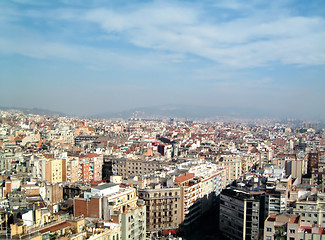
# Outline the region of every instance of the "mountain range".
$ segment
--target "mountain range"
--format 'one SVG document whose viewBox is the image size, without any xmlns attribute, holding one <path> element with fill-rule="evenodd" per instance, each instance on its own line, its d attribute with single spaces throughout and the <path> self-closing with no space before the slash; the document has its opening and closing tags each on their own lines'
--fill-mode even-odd
<svg viewBox="0 0 325 240">
<path fill-rule="evenodd" d="M 7 111 L 19 111 L 24 113 L 25 114 L 43 115 L 44 116 L 58 116 L 60 117 L 67 116 L 69 115 L 61 112 L 59 112 L 46 109 L 34 108 L 30 108 L 12 107 L 6 107 L 0 106 L 0 110 Z"/>
<path fill-rule="evenodd" d="M 169 104 L 169 105 L 154 106 L 148 107 L 133 108 L 133 109 L 115 112 L 107 112 L 91 115 L 84 115 L 78 117 L 102 119 L 127 119 L 131 118 L 154 119 L 179 118 L 193 120 L 200 120 L 204 119 L 215 120 L 225 118 L 248 119 L 278 118 L 284 119 L 287 118 L 294 118 L 294 116 L 280 116 L 280 114 L 271 113 L 265 110 L 249 108 L 229 107 L 213 107 L 205 106 L 183 105 L 173 105 Z M 0 106 L 0 110 L 10 111 L 11 110 L 21 111 L 25 114 L 31 114 L 51 116 L 69 116 L 71 117 L 76 115 L 53 111 L 47 109 L 35 108 L 4 107 Z M 314 119 L 324 121 L 323 117 L 311 118 L 309 119 Z"/>
<path fill-rule="evenodd" d="M 222 117 L 245 118 L 257 118 L 272 117 L 265 112 L 255 110 L 253 114 L 251 109 L 236 108 L 216 107 L 199 106 L 181 105 L 164 105 L 158 106 L 136 108 L 125 111 L 115 112 L 116 113 L 109 112 L 93 115 L 89 117 L 102 119 L 117 118 L 127 119 L 130 118 L 177 118 L 200 119 Z"/>
</svg>

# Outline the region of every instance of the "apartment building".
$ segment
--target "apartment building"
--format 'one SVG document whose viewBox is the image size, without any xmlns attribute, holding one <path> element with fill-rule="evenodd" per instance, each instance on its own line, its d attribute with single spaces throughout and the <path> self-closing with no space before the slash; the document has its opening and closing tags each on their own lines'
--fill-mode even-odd
<svg viewBox="0 0 325 240">
<path fill-rule="evenodd" d="M 170 165 L 170 163 L 164 161 L 152 160 L 136 160 L 124 158 L 116 158 L 104 157 L 104 168 L 109 169 L 111 169 L 111 171 L 107 170 L 107 174 L 111 174 L 110 173 L 119 175 L 123 177 L 136 176 L 141 175 L 145 175 L 150 174 L 155 171 L 163 168 Z M 110 176 L 104 176 L 107 178 Z"/>
<path fill-rule="evenodd" d="M 264 229 L 263 228 L 263 224 L 260 223 L 264 221 L 263 211 L 260 210 L 263 208 L 263 197 L 264 192 L 258 191 L 248 191 L 241 189 L 231 188 L 227 188 L 222 191 L 220 197 L 220 218 L 219 223 L 220 231 L 226 236 L 231 239 L 245 240 L 254 239 L 259 239 L 260 233 L 260 228 Z"/>
<path fill-rule="evenodd" d="M 298 233 L 300 220 L 300 216 L 298 215 L 280 214 L 276 214 L 278 215 L 271 215 L 265 220 L 264 229 L 264 238 L 262 238 L 266 240 L 281 239 L 296 240 L 301 238 L 298 238 Z"/>
<path fill-rule="evenodd" d="M 46 181 L 52 184 L 66 181 L 66 166 L 65 159 L 57 159 L 51 158 L 53 159 L 48 159 L 46 163 Z"/>
<path fill-rule="evenodd" d="M 205 213 L 216 201 L 216 196 L 219 195 L 222 189 L 225 185 L 223 180 L 224 178 L 225 169 L 223 168 L 219 169 L 217 165 L 213 164 L 201 164 L 191 167 L 185 174 L 175 177 L 174 182 L 174 186 L 178 186 L 180 188 L 181 200 L 181 221 L 185 227 L 190 225 Z"/>
<path fill-rule="evenodd" d="M 272 176 L 267 178 L 266 186 L 265 203 L 266 210 L 265 208 L 266 215 L 272 214 L 276 214 L 284 212 L 287 208 L 287 201 L 289 198 L 289 194 L 292 184 L 292 179 L 291 175 L 284 177 L 280 178 L 280 179 Z"/>
<path fill-rule="evenodd" d="M 59 205 L 63 202 L 63 190 L 60 186 L 59 183 L 49 184 L 51 183 L 42 183 L 40 191 L 40 194 L 44 200 L 51 212 L 52 213 L 58 212 L 60 209 Z"/>
<path fill-rule="evenodd" d="M 262 239 L 269 240 L 277 239 L 300 240 L 320 240 L 325 239 L 325 229 L 323 225 L 317 225 L 307 222 L 301 222 L 301 215 L 291 214 L 278 214 L 276 215 L 271 215 L 265 220 L 264 229 L 264 238 Z"/>
<path fill-rule="evenodd" d="M 67 168 L 66 172 L 67 174 L 66 176 L 67 182 L 72 184 L 77 182 L 80 181 L 79 174 L 79 157 L 69 156 L 66 161 L 67 163 Z"/>
<path fill-rule="evenodd" d="M 239 178 L 242 174 L 242 162 L 243 164 L 241 157 L 233 154 L 225 155 L 221 155 L 219 159 L 218 164 L 226 169 L 225 177 L 226 181 L 227 185 L 228 184 Z"/>
<path fill-rule="evenodd" d="M 181 199 L 180 188 L 164 187 L 160 184 L 151 183 L 148 187 L 143 189 L 139 189 L 138 192 L 139 198 L 143 199 L 145 203 L 146 207 L 147 231 L 154 233 L 163 230 L 167 230 L 171 232 L 176 232 L 180 225 L 182 221 Z"/>
<path fill-rule="evenodd" d="M 145 240 L 146 238 L 146 209 L 145 205 L 143 201 L 139 200 L 137 203 L 137 206 L 128 209 L 120 214 L 121 230 L 121 235 L 122 239 L 135 240 Z"/>
<path fill-rule="evenodd" d="M 293 209 L 293 212 L 301 216 L 301 222 L 303 223 L 307 223 L 320 225 L 325 226 L 325 193 L 316 193 L 312 195 L 308 195 L 304 198 L 301 198 L 296 201 L 295 206 Z"/>
<path fill-rule="evenodd" d="M 145 239 L 146 227 L 146 223 L 145 219 L 146 213 L 146 209 L 145 204 L 141 201 L 139 201 L 134 188 L 120 186 L 120 185 L 112 183 L 102 184 L 92 188 L 90 191 L 84 192 L 84 198 L 74 198 L 74 216 L 81 216 L 93 218 L 98 218 L 109 221 L 117 217 L 121 226 L 122 231 L 121 233 L 122 239 Z"/>
</svg>

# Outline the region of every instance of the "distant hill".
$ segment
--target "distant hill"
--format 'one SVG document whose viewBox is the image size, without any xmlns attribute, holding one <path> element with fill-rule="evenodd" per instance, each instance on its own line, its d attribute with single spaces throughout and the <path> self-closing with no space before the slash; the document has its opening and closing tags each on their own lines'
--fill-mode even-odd
<svg viewBox="0 0 325 240">
<path fill-rule="evenodd" d="M 60 117 L 64 116 L 68 116 L 67 114 L 59 112 L 53 111 L 47 109 L 33 108 L 28 108 L 10 107 L 4 107 L 0 106 L 0 110 L 9 111 L 13 110 L 14 111 L 20 111 L 24 113 L 25 114 L 44 115 L 42 116 L 60 116 Z"/>
<path fill-rule="evenodd" d="M 94 118 L 102 119 L 119 118 L 125 119 L 132 118 L 167 118 L 171 117 L 178 118 L 199 119 L 219 117 L 245 118 L 257 118 L 272 117 L 267 112 L 263 112 L 259 110 L 252 111 L 252 109 L 238 108 L 214 107 L 195 106 L 185 105 L 162 105 L 164 106 L 159 106 L 136 108 L 130 110 L 112 113 L 109 112 L 93 115 L 89 117 Z"/>
</svg>

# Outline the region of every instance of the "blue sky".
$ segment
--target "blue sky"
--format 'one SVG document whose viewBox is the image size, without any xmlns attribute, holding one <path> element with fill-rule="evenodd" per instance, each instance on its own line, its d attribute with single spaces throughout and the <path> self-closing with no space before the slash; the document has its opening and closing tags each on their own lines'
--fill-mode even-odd
<svg viewBox="0 0 325 240">
<path fill-rule="evenodd" d="M 17 0 L 0 2 L 0 106 L 36 107 L 83 115 L 105 112 L 112 112 L 140 107 L 169 104 L 183 104 L 208 106 L 241 107 L 265 110 L 281 116 L 306 117 L 324 116 L 325 89 L 325 1 L 320 0 L 310 1 L 295 0 L 263 1 L 126 1 L 121 0 L 111 1 L 46 1 Z"/>
</svg>

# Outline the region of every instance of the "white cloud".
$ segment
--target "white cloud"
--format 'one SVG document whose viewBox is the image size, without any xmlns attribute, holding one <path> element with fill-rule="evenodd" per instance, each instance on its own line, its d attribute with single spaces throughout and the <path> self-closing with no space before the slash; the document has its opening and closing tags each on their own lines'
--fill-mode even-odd
<svg viewBox="0 0 325 240">
<path fill-rule="evenodd" d="M 158 1 L 146 4 L 134 4 L 133 9 L 98 8 L 87 10 L 81 8 L 49 9 L 42 11 L 37 9 L 15 12 L 9 9 L 1 10 L 6 14 L 1 17 L 11 22 L 16 18 L 25 17 L 40 21 L 47 21 L 66 28 L 66 32 L 70 31 L 79 34 L 78 29 L 73 29 L 77 25 L 69 26 L 69 24 L 79 23 L 81 28 L 84 24 L 97 25 L 105 33 L 108 44 L 101 47 L 95 45 L 69 44 L 60 39 L 47 40 L 35 29 L 29 29 L 37 35 L 35 39 L 30 38 L 27 27 L 23 36 L 18 34 L 13 39 L 8 36 L 2 35 L 2 40 L 5 45 L 1 46 L 2 51 L 11 51 L 32 57 L 59 57 L 74 61 L 78 61 L 85 56 L 98 56 L 102 59 L 111 58 L 112 53 L 118 55 L 118 51 L 110 49 L 109 42 L 122 40 L 134 46 L 149 50 L 150 60 L 155 51 L 159 58 L 164 51 L 169 57 L 161 57 L 161 59 L 177 56 L 173 61 L 180 62 L 198 57 L 212 61 L 219 65 L 234 68 L 244 68 L 270 65 L 274 63 L 308 65 L 325 65 L 325 48 L 323 43 L 325 34 L 325 19 L 321 17 L 310 17 L 294 15 L 287 10 L 281 1 L 276 1 L 269 4 L 270 9 L 264 9 L 259 1 L 252 1 L 248 3 L 239 1 L 219 1 L 209 10 L 202 4 L 189 4 L 183 5 L 173 2 Z M 224 14 L 224 9 L 230 9 L 233 13 L 247 11 L 247 14 L 221 20 L 217 16 Z M 80 41 L 92 39 L 104 39 L 102 35 L 88 36 L 80 34 Z M 187 59 L 183 57 L 187 54 Z"/>
<path fill-rule="evenodd" d="M 218 63 L 235 67 L 251 67 L 264 65 L 274 62 L 280 62 L 284 64 L 291 64 L 314 65 L 325 64 L 324 49 L 320 43 L 324 40 L 325 28 L 325 22 L 323 18 L 317 17 L 287 16 L 262 16 L 256 8 L 256 13 L 244 18 L 239 18 L 223 22 L 215 22 L 211 20 L 211 16 L 202 16 L 203 11 L 187 7 L 181 7 L 177 5 L 173 7 L 169 4 L 165 6 L 160 4 L 138 9 L 125 13 L 111 10 L 99 9 L 87 11 L 86 19 L 100 25 L 107 34 L 114 32 L 119 34 L 120 38 L 124 39 L 137 46 L 157 50 L 164 50 L 176 53 L 188 53 L 214 61 Z M 239 9 L 241 5 L 237 4 L 231 8 Z"/>
</svg>

